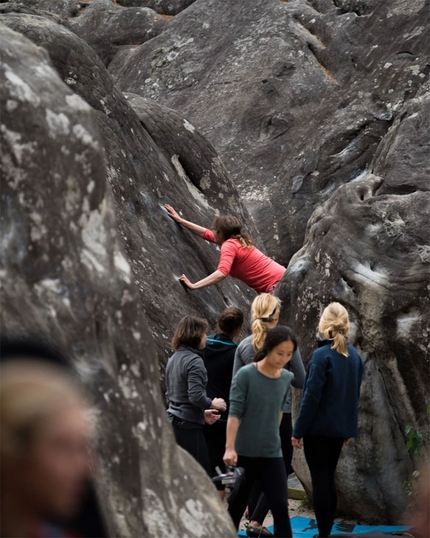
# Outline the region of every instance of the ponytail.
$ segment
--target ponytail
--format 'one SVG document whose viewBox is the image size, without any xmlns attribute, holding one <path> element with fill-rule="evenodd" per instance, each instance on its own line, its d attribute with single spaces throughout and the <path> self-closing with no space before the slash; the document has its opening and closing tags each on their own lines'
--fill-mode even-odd
<svg viewBox="0 0 430 538">
<path fill-rule="evenodd" d="M 259 351 L 262 347 L 266 337 L 268 329 L 268 325 L 280 311 L 281 302 L 279 298 L 270 294 L 264 293 L 256 297 L 253 302 L 251 307 L 252 313 L 252 322 L 251 327 L 253 336 L 252 345 L 255 351 Z"/>
<path fill-rule="evenodd" d="M 334 335 L 333 340 L 333 344 L 331 348 L 341 354 L 347 357 L 348 356 L 347 343 L 345 336 L 338 332 L 335 332 Z"/>
<path fill-rule="evenodd" d="M 254 243 L 250 235 L 245 232 L 242 232 L 242 233 L 230 236 L 232 237 L 230 238 L 236 239 L 240 242 L 241 246 L 248 249 L 253 247 Z"/>
<path fill-rule="evenodd" d="M 347 357 L 348 353 L 346 336 L 349 332 L 349 318 L 347 310 L 339 303 L 331 303 L 324 310 L 319 323 L 319 335 L 324 339 L 333 341 L 331 348 L 338 353 Z"/>
<path fill-rule="evenodd" d="M 253 336 L 252 341 L 252 345 L 255 351 L 259 351 L 262 347 L 265 340 L 268 329 L 267 324 L 259 318 L 252 322 L 251 328 Z"/>
</svg>

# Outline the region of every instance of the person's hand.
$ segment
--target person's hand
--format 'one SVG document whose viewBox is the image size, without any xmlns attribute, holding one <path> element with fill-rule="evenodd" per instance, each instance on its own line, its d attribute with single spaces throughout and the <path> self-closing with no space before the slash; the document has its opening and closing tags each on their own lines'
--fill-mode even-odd
<svg viewBox="0 0 430 538">
<path fill-rule="evenodd" d="M 175 211 L 173 207 L 168 204 L 165 204 L 164 206 L 169 216 L 175 221 L 179 223 L 181 223 L 182 219 L 179 214 Z"/>
<path fill-rule="evenodd" d="M 193 286 L 195 285 L 187 278 L 185 274 L 182 274 L 180 278 L 178 279 L 182 282 L 183 282 L 188 289 L 192 290 L 197 289 Z"/>
<path fill-rule="evenodd" d="M 210 425 L 214 424 L 220 417 L 220 413 L 219 415 L 216 410 L 212 409 L 208 409 L 210 410 L 205 410 L 205 419 L 204 417 L 205 423 L 206 423 Z"/>
<path fill-rule="evenodd" d="M 211 404 L 213 408 L 222 412 L 226 411 L 227 407 L 225 400 L 221 398 L 215 398 L 212 400 L 212 404 Z"/>
<path fill-rule="evenodd" d="M 292 445 L 293 447 L 298 449 L 302 449 L 302 446 L 300 442 L 300 439 L 298 439 L 294 437 L 291 438 Z"/>
<path fill-rule="evenodd" d="M 225 465 L 230 466 L 236 466 L 238 458 L 238 456 L 234 448 L 226 448 L 223 459 Z"/>
<path fill-rule="evenodd" d="M 345 440 L 344 438 L 344 443 L 342 443 L 346 446 L 349 445 L 350 441 L 350 438 L 346 438 Z"/>
</svg>

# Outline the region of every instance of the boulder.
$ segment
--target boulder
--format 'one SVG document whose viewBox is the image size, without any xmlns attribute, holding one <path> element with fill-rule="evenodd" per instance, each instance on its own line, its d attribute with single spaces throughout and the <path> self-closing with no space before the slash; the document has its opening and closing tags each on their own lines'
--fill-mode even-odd
<svg viewBox="0 0 430 538">
<path fill-rule="evenodd" d="M 133 274 L 133 280 L 139 289 L 147 323 L 156 343 L 161 366 L 160 377 L 164 379 L 164 366 L 171 353 L 170 340 L 176 323 L 186 314 L 199 315 L 208 319 L 212 327 L 215 327 L 217 316 L 226 306 L 236 305 L 248 312 L 255 293 L 242 284 L 230 278 L 219 285 L 192 292 L 184 291 L 177 278 L 184 272 L 194 282 L 216 270 L 219 253 L 216 247 L 205 242 L 180 227 L 168 217 L 162 204 L 169 203 L 182 210 L 186 218 L 210 226 L 215 214 L 226 213 L 235 214 L 248 224 L 252 235 L 256 235 L 252 222 L 215 151 L 186 119 L 182 119 L 182 127 L 177 115 L 161 114 L 158 107 L 158 130 L 168 132 L 161 122 L 176 122 L 176 133 L 186 134 L 189 146 L 193 146 L 200 161 L 199 168 L 188 153 L 185 145 L 174 144 L 173 139 L 178 134 L 164 135 L 165 148 L 158 146 L 152 135 L 155 127 L 146 122 L 152 133 L 147 131 L 126 99 L 115 87 L 101 60 L 85 42 L 63 26 L 45 17 L 29 14 L 8 12 L 0 16 L 1 22 L 31 38 L 34 42 L 47 50 L 54 66 L 68 86 L 93 107 L 102 136 L 107 166 L 107 174 L 115 201 L 118 228 Z M 154 134 L 160 144 L 164 138 Z"/>
<path fill-rule="evenodd" d="M 72 357 L 78 375 L 91 394 L 93 402 L 93 417 L 98 430 L 97 450 L 100 457 L 98 483 L 99 496 L 112 536 L 149 537 L 171 536 L 192 537 L 235 536 L 234 529 L 213 487 L 201 467 L 186 453 L 176 446 L 160 393 L 156 346 L 148 328 L 135 275 L 119 233 L 115 213 L 121 219 L 112 195 L 105 158 L 104 139 L 100 133 L 100 112 L 95 111 L 59 77 L 44 49 L 3 25 L 0 34 L 1 57 L 0 71 L 3 82 L 0 88 L 1 136 L 1 211 L 2 237 L 1 272 L 3 284 L 1 311 L 2 332 L 7 336 L 32 334 L 46 341 L 61 344 Z M 147 273 L 148 290 L 164 285 L 163 294 L 154 298 L 154 310 L 169 299 L 169 311 L 183 300 L 172 277 L 163 278 L 159 266 L 159 284 L 152 283 Z M 138 225 L 137 211 L 141 213 L 141 227 L 136 226 L 135 237 L 140 237 L 141 230 L 154 241 L 152 229 L 145 227 L 144 207 L 152 201 L 142 178 L 142 209 L 129 210 Z M 157 207 L 152 208 L 161 233 L 168 231 L 170 240 L 186 244 L 180 233 Z M 33 22 L 34 35 L 44 30 L 53 43 L 65 30 L 52 28 L 41 17 L 27 20 L 29 33 Z M 135 129 L 136 147 L 144 140 L 138 120 L 128 128 Z M 132 154 L 123 141 L 124 160 Z M 131 174 L 123 179 L 131 184 L 138 179 Z M 156 145 L 147 150 L 157 160 Z M 124 102 L 123 113 L 133 116 Z M 164 264 L 168 272 L 169 260 L 166 254 Z M 168 297 L 169 288 L 178 294 Z M 190 300 L 183 310 L 192 309 Z M 177 193 L 182 180 L 177 178 Z"/>
<path fill-rule="evenodd" d="M 359 413 L 359 438 L 344 449 L 337 473 L 339 493 L 339 510 L 356 518 L 388 523 L 398 522 L 407 504 L 402 482 L 411 478 L 413 463 L 406 447 L 405 428 L 409 426 L 421 431 L 428 439 L 430 432 L 426 410 L 430 402 L 428 388 L 429 372 L 430 283 L 429 272 L 430 254 L 428 214 L 430 196 L 428 155 L 430 143 L 427 131 L 430 119 L 430 87 L 426 86 L 400 110 L 393 124 L 377 149 L 372 165 L 362 177 L 341 187 L 320 207 L 314 212 L 309 222 L 304 247 L 293 256 L 286 273 L 277 290 L 284 304 L 282 321 L 295 327 L 304 357 L 308 358 L 315 346 L 312 335 L 316 333 L 320 312 L 329 302 L 336 300 L 345 305 L 351 316 L 351 341 L 357 348 L 366 363 Z M 295 470 L 310 491 L 311 486 L 304 459 L 296 453 Z"/>
<path fill-rule="evenodd" d="M 88 5 L 84 4 L 77 16 L 68 19 L 69 27 L 92 47 L 106 65 L 107 65 L 122 47 L 130 45 L 137 46 L 150 39 L 165 27 L 168 20 L 157 13 L 152 9 L 145 7 L 124 7 L 109 0 L 91 0 Z"/>
<path fill-rule="evenodd" d="M 406 101 L 414 96 L 428 73 L 429 51 L 427 41 L 430 9 L 424 0 L 382 2 L 378 0 L 322 0 L 281 2 L 277 0 L 239 0 L 221 5 L 217 0 L 197 0 L 187 9 L 174 17 L 165 31 L 153 39 L 116 57 L 109 68 L 114 80 L 123 91 L 135 93 L 172 108 L 189 119 L 213 144 L 223 159 L 231 176 L 256 223 L 270 255 L 285 265 L 303 244 L 307 221 L 317 206 L 327 200 L 339 186 L 354 180 L 369 168 L 378 145 Z"/>
<path fill-rule="evenodd" d="M 57 0 L 53 2 L 50 0 L 20 0 L 18 4 L 24 8 L 34 9 L 57 16 L 60 19 L 76 16 L 79 12 L 80 8 L 80 4 L 75 0 Z M 6 0 L 7 4 L 8 0 Z"/>
<path fill-rule="evenodd" d="M 161 14 L 169 16 L 173 16 L 179 13 L 184 10 L 196 0 L 120 0 L 121 1 L 117 3 L 125 7 L 136 6 L 143 7 L 141 6 L 149 7 Z"/>
</svg>

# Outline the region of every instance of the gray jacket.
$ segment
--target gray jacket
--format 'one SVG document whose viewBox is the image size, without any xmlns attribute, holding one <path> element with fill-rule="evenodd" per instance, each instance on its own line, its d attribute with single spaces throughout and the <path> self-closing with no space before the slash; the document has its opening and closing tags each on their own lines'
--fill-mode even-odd
<svg viewBox="0 0 430 538">
<path fill-rule="evenodd" d="M 235 376 L 239 369 L 248 364 L 252 363 L 256 353 L 252 345 L 253 334 L 243 340 L 238 346 L 236 350 L 233 369 L 233 377 Z M 292 386 L 298 389 L 302 389 L 305 381 L 305 369 L 302 360 L 299 348 L 297 348 L 293 355 L 292 359 L 288 362 L 285 368 L 291 372 L 294 376 L 292 380 Z M 284 413 L 292 413 L 292 395 L 291 392 L 283 408 Z"/>
<path fill-rule="evenodd" d="M 206 394 L 207 376 L 207 372 L 202 358 L 193 349 L 181 346 L 169 359 L 166 368 L 166 395 L 169 405 L 167 412 L 182 420 L 204 425 L 204 410 L 210 408 L 212 401 Z"/>
</svg>

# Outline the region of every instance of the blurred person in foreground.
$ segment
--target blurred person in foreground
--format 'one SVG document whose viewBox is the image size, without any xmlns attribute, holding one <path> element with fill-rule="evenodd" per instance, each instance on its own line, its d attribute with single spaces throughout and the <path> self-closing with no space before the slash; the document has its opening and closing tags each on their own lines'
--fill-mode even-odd
<svg viewBox="0 0 430 538">
<path fill-rule="evenodd" d="M 0 474 L 1 481 L 0 498 L 0 533 L 2 537 L 39 538 L 69 538 L 77 535 L 52 522 L 69 521 L 78 513 L 90 476 L 90 455 L 89 451 L 90 429 L 85 415 L 88 409 L 82 395 L 63 364 L 54 364 L 50 355 L 44 361 L 39 352 L 32 356 L 30 352 L 15 353 L 16 357 L 5 359 L 4 348 L 2 344 L 2 360 L 0 368 Z"/>
</svg>

